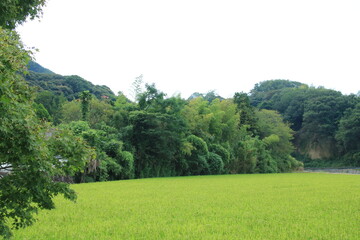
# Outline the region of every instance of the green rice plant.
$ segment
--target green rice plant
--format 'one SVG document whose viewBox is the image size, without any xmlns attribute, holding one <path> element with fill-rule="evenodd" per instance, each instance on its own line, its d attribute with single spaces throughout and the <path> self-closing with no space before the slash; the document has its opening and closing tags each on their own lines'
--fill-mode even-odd
<svg viewBox="0 0 360 240">
<path fill-rule="evenodd" d="M 78 193 L 78 200 L 75 204 L 57 197 L 55 210 L 41 212 L 38 217 L 38 222 L 26 229 L 22 229 L 14 232 L 14 239 L 58 240 L 69 239 L 224 239 L 360 239 L 360 176 L 354 175 L 307 173 L 292 173 L 290 174 L 268 174 L 201 176 L 143 179 L 81 184 L 72 186 Z"/>
</svg>

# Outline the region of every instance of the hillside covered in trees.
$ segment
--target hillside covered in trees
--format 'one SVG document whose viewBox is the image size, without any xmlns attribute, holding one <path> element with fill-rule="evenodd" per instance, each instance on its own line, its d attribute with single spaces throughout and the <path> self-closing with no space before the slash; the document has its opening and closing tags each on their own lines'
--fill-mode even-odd
<svg viewBox="0 0 360 240">
<path fill-rule="evenodd" d="M 359 125 L 360 104 L 359 97 L 355 95 L 343 95 L 339 92 L 323 88 L 314 88 L 301 83 L 287 80 L 271 80 L 257 83 L 250 93 L 235 93 L 233 98 L 225 99 L 213 92 L 202 94 L 195 92 L 187 101 L 179 96 L 168 97 L 153 84 L 147 84 L 142 88 L 138 77 L 134 83 L 136 101 L 131 101 L 123 94 L 109 98 L 99 97 L 94 90 L 93 85 L 79 77 L 65 77 L 53 74 L 30 73 L 25 79 L 45 85 L 58 86 L 39 90 L 34 105 L 39 118 L 69 130 L 86 141 L 97 153 L 96 164 L 84 174 L 76 175 L 76 181 L 97 181 L 149 177 L 239 173 L 265 173 L 297 171 L 304 166 L 360 166 Z M 66 86 L 72 94 L 73 99 L 66 98 L 58 89 L 65 82 L 72 82 Z"/>
<path fill-rule="evenodd" d="M 114 94 L 109 87 L 102 85 L 101 86 L 92 84 L 92 83 L 80 77 L 75 75 L 69 76 L 63 76 L 55 73 L 50 70 L 43 67 L 39 64 L 30 60 L 28 67 L 29 73 L 25 75 L 25 79 L 29 84 L 31 86 L 37 87 L 39 92 L 45 91 L 49 91 L 57 95 L 65 97 L 68 100 L 72 100 L 78 98 L 82 91 L 88 91 L 92 94 L 99 98 L 103 97 L 110 98 L 114 99 L 115 95 Z"/>
<path fill-rule="evenodd" d="M 295 134 L 294 143 L 296 147 L 296 155 L 299 159 L 303 159 L 308 166 L 359 166 L 360 162 L 360 111 L 360 99 L 358 95 L 344 95 L 337 91 L 324 88 L 325 87 L 315 88 L 298 82 L 279 80 L 274 80 L 258 83 L 250 93 L 251 104 L 256 108 L 274 110 L 281 114 L 285 122 L 288 122 Z"/>
</svg>

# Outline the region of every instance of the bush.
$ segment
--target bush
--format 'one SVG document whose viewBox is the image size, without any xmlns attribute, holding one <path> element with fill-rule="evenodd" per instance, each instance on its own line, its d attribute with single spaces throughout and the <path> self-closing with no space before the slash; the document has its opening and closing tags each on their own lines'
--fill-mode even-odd
<svg viewBox="0 0 360 240">
<path fill-rule="evenodd" d="M 230 160 L 230 155 L 229 151 L 222 146 L 218 144 L 211 144 L 209 150 L 214 153 L 220 156 L 222 160 L 224 165 L 228 164 Z"/>
</svg>

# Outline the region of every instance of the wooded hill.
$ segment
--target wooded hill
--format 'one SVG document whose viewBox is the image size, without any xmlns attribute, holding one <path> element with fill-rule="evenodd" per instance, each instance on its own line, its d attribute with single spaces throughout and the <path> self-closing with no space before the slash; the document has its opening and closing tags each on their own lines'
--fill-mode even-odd
<svg viewBox="0 0 360 240">
<path fill-rule="evenodd" d="M 43 67 L 39 64 L 35 62 L 30 61 L 28 68 L 30 73 L 24 76 L 29 85 L 32 86 L 37 87 L 39 92 L 44 91 L 50 91 L 57 95 L 63 96 L 70 101 L 79 98 L 79 94 L 84 91 L 88 91 L 99 99 L 105 96 L 114 100 L 115 99 L 115 95 L 110 88 L 104 85 L 95 85 L 88 81 L 76 75 L 68 76 L 63 76 L 55 73 L 50 70 Z"/>
<path fill-rule="evenodd" d="M 250 95 L 250 99 L 253 106 L 260 109 L 269 109 L 278 111 L 283 117 L 285 122 L 290 123 L 290 127 L 294 130 L 295 136 L 294 143 L 297 150 L 297 157 L 304 160 L 310 166 L 322 166 L 331 165 L 336 166 L 346 165 L 350 166 L 355 165 L 359 166 L 360 162 L 360 157 L 359 153 L 360 147 L 360 98 L 356 95 L 344 95 L 339 92 L 322 87 L 318 88 L 310 87 L 304 84 L 298 82 L 279 80 L 272 80 L 256 84 Z"/>
</svg>

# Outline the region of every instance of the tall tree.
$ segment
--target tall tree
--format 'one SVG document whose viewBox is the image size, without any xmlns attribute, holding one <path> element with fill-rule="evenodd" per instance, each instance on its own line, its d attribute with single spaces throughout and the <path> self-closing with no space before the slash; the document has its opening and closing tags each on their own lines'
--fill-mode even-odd
<svg viewBox="0 0 360 240">
<path fill-rule="evenodd" d="M 130 118 L 133 128 L 131 141 L 136 150 L 135 157 L 135 171 L 136 177 L 147 177 L 170 176 L 176 174 L 177 161 L 180 151 L 181 141 L 183 137 L 184 129 L 184 124 L 182 120 L 173 115 L 157 113 L 150 113 L 143 111 L 136 111 L 131 113 Z"/>
<path fill-rule="evenodd" d="M 132 82 L 131 94 L 134 100 L 134 102 L 138 102 L 138 98 L 142 91 L 144 82 L 143 81 L 143 75 L 141 74 L 140 76 L 136 77 L 133 83 Z"/>
<path fill-rule="evenodd" d="M 237 106 L 237 110 L 240 117 L 240 125 L 248 125 L 249 127 L 249 131 L 256 135 L 258 130 L 256 117 L 255 116 L 254 109 L 255 108 L 250 105 L 250 100 L 247 94 L 242 92 L 240 93 L 235 93 L 233 101 Z"/>
<path fill-rule="evenodd" d="M 41 0 L 31 0 L 26 1 L 10 0 L 0 2 L 0 171 L 6 169 L 12 173 L 0 177 L 0 236 L 11 238 L 11 226 L 15 228 L 26 227 L 34 222 L 33 214 L 40 209 L 54 209 L 53 197 L 61 193 L 68 199 L 75 200 L 76 194 L 67 184 L 53 181 L 53 177 L 57 175 L 63 175 L 71 173 L 75 170 L 81 169 L 92 153 L 79 138 L 75 138 L 69 133 L 54 130 L 40 124 L 37 119 L 33 107 L 33 93 L 22 77 L 26 71 L 30 56 L 30 52 L 24 49 L 17 33 L 3 28 L 13 29 L 18 24 L 24 22 L 27 17 L 33 18 L 38 16 L 45 1 Z M 61 155 L 66 161 L 61 162 L 54 156 Z"/>
</svg>

